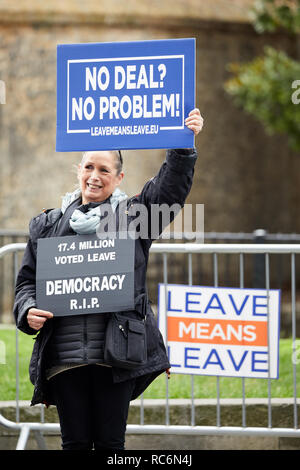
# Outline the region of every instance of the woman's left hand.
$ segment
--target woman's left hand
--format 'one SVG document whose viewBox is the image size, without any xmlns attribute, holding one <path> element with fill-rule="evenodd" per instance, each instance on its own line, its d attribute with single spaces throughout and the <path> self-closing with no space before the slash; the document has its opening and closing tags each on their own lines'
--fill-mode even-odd
<svg viewBox="0 0 300 470">
<path fill-rule="evenodd" d="M 189 115 L 185 120 L 185 125 L 194 132 L 195 137 L 202 129 L 204 121 L 198 108 L 194 108 L 189 114 Z"/>
</svg>

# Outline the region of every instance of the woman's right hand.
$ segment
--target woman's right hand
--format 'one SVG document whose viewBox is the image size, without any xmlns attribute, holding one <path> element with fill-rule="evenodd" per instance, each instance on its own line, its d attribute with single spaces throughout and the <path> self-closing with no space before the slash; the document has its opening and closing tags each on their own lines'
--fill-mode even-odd
<svg viewBox="0 0 300 470">
<path fill-rule="evenodd" d="M 28 310 L 27 317 L 27 321 L 30 327 L 35 330 L 39 330 L 41 329 L 48 318 L 53 318 L 53 313 L 52 313 L 48 311 L 42 310 L 35 308 L 31 308 Z"/>
</svg>

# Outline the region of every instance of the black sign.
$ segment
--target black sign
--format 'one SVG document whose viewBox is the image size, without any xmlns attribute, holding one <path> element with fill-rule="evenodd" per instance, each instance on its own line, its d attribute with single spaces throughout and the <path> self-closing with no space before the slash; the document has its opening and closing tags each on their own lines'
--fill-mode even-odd
<svg viewBox="0 0 300 470">
<path fill-rule="evenodd" d="M 38 240 L 37 259 L 36 291 L 37 307 L 51 312 L 56 316 L 62 316 L 91 313 L 112 312 L 132 309 L 134 305 L 134 241 L 129 235 L 126 239 L 114 238 L 101 239 L 94 235 L 78 235 L 66 237 L 55 237 Z"/>
</svg>

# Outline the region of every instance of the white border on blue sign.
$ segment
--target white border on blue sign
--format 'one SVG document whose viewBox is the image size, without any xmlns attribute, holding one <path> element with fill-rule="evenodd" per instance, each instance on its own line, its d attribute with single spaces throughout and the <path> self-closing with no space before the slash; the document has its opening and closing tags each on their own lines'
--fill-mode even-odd
<svg viewBox="0 0 300 470">
<path fill-rule="evenodd" d="M 182 98 L 181 102 L 182 114 L 182 126 L 174 126 L 160 127 L 160 130 L 173 130 L 184 129 L 184 114 L 183 110 L 184 100 L 184 84 L 185 80 L 184 73 L 184 55 L 166 55 L 164 56 L 156 56 L 134 57 L 129 57 L 94 59 L 71 59 L 67 61 L 67 133 L 90 133 L 90 129 L 74 129 L 76 130 L 69 129 L 69 64 L 72 63 L 105 62 L 119 61 L 140 60 L 166 59 L 182 59 Z"/>
</svg>

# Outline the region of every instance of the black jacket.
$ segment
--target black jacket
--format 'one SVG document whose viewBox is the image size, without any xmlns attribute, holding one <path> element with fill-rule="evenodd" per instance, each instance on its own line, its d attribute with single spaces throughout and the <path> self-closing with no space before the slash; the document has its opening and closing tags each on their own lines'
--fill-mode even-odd
<svg viewBox="0 0 300 470">
<path fill-rule="evenodd" d="M 35 293 L 36 260 L 37 242 L 38 238 L 44 238 L 54 236 L 62 214 L 60 209 L 54 209 L 43 212 L 31 220 L 29 225 L 30 235 L 16 283 L 15 295 L 14 314 L 17 327 L 23 332 L 33 335 L 37 334 L 30 363 L 29 371 L 31 380 L 34 385 L 34 392 L 31 404 L 43 403 L 55 404 L 48 389 L 45 374 L 45 368 L 46 364 L 45 351 L 53 330 L 53 320 L 47 320 L 42 328 L 38 333 L 28 325 L 27 320 L 28 309 L 36 306 Z M 147 313 L 146 329 L 147 333 L 147 364 L 133 370 L 122 369 L 114 367 L 112 369 L 114 382 L 119 382 L 132 378 L 136 378 L 136 385 L 132 397 L 134 399 L 141 394 L 158 375 L 170 367 L 162 337 L 158 328 L 146 294 L 146 272 L 150 247 L 153 240 L 149 237 L 145 239 L 139 237 L 135 242 L 135 310 L 123 313 L 127 316 L 138 317 Z M 183 206 L 186 198 L 191 188 L 197 154 L 194 149 L 167 150 L 166 159 L 156 176 L 146 183 L 141 193 L 127 200 L 127 209 L 130 215 L 130 208 L 136 204 L 143 204 L 150 209 L 152 204 L 166 204 L 170 206 L 176 203 Z M 129 214 L 128 224 L 132 221 Z M 165 228 L 161 225 L 160 232 Z"/>
</svg>

